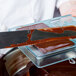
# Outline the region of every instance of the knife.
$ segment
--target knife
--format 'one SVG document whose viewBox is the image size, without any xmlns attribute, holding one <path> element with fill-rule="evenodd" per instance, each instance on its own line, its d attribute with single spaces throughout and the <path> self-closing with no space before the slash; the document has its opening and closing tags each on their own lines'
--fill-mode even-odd
<svg viewBox="0 0 76 76">
<path fill-rule="evenodd" d="M 51 30 L 47 31 L 46 29 L 52 29 L 50 28 L 44 28 L 42 29 L 25 30 L 15 31 L 4 32 L 0 32 L 0 49 L 4 48 L 8 48 L 22 46 L 28 45 L 32 45 L 44 42 L 46 42 L 59 39 L 65 39 L 76 38 L 76 31 L 70 30 L 61 31 L 60 33 L 58 32 L 54 32 Z"/>
</svg>

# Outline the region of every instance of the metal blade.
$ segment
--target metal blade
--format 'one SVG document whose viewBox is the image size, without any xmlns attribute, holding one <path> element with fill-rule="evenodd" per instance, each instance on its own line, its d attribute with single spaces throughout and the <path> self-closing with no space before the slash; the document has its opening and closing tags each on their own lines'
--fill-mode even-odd
<svg viewBox="0 0 76 76">
<path fill-rule="evenodd" d="M 18 31 L 6 32 L 0 32 L 0 48 L 5 48 L 10 46 L 14 44 L 17 44 L 25 42 L 28 40 L 28 36 L 27 38 L 28 33 L 29 33 L 31 32 L 27 30 L 25 31 Z"/>
<path fill-rule="evenodd" d="M 52 38 L 61 37 L 65 37 L 76 36 L 76 31 L 73 31 L 69 30 L 62 32 L 64 33 L 59 33 L 47 32 L 42 31 L 38 30 L 35 30 L 32 34 L 31 40 L 33 40 L 31 41 L 43 39 Z"/>
</svg>

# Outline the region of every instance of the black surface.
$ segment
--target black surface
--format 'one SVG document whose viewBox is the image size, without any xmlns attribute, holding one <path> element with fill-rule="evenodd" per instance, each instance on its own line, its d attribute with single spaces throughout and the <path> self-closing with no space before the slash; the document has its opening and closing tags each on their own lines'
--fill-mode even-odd
<svg viewBox="0 0 76 76">
<path fill-rule="evenodd" d="M 5 66 L 5 59 L 4 61 L 1 57 L 0 60 L 0 76 L 9 76 Z"/>
</svg>

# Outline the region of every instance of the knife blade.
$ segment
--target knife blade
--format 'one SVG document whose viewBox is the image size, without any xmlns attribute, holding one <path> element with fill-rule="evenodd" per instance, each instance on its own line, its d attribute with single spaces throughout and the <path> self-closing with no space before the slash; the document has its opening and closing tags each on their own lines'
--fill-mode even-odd
<svg viewBox="0 0 76 76">
<path fill-rule="evenodd" d="M 21 46 L 30 45 L 38 44 L 39 43 L 51 41 L 59 39 L 67 39 L 75 37 L 76 39 L 76 31 L 70 30 L 66 30 L 59 33 L 54 32 L 50 30 L 48 33 L 45 29 L 47 28 L 43 29 L 45 28 L 41 29 L 26 30 L 15 31 L 5 32 L 0 32 L 0 49 L 4 48 L 8 48 Z M 51 29 L 50 27 L 49 29 Z"/>
<path fill-rule="evenodd" d="M 36 30 L 34 30 L 34 33 L 33 31 L 31 39 L 32 41 L 37 40 L 50 38 L 51 39 L 63 37 L 63 38 L 67 37 L 68 38 L 74 36 L 76 36 L 76 31 L 67 30 L 62 33 L 57 33 L 51 32 L 47 32 Z"/>
<path fill-rule="evenodd" d="M 28 40 L 27 35 L 27 34 L 31 32 L 28 30 L 27 31 L 25 30 L 23 31 L 16 31 L 4 32 L 0 32 L 0 48 L 4 48 L 9 47 L 10 49 L 11 45 L 15 44 L 16 45 L 27 41 Z"/>
</svg>

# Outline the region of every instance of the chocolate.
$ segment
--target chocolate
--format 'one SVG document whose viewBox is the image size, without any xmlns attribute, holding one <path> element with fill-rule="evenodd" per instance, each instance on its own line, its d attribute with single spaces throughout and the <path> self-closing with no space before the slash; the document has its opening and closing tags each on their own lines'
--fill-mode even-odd
<svg viewBox="0 0 76 76">
<path fill-rule="evenodd" d="M 35 65 L 31 62 L 30 61 L 27 65 L 27 67 L 16 73 L 15 76 L 30 76 L 30 68 Z"/>
<path fill-rule="evenodd" d="M 30 69 L 30 76 L 49 76 L 49 74 L 45 69 L 41 68 L 37 68 L 36 66 L 32 66 Z"/>
<path fill-rule="evenodd" d="M 29 63 L 30 61 L 26 59 L 28 58 L 24 58 L 26 57 L 22 54 L 20 53 L 22 52 L 16 52 L 12 54 L 11 52 L 11 55 L 6 56 L 5 60 L 6 58 L 6 64 L 5 62 L 7 70 L 10 75 L 11 76 L 15 75 L 13 76 L 20 76 L 18 75 L 23 76 L 75 76 L 76 74 L 75 70 L 76 72 L 76 65 L 69 64 L 68 62 L 64 62 L 50 66 L 45 68 L 39 69 L 31 63 L 31 65 L 29 65 Z M 61 48 L 59 47 L 55 48 L 56 45 L 60 45 L 59 46 L 63 47 L 66 45 L 69 46 L 74 45 L 74 43 L 73 43 L 67 39 L 63 39 L 63 41 L 61 40 L 57 40 L 59 41 L 55 42 L 55 45 L 52 41 L 52 44 L 49 42 L 44 43 L 36 45 L 37 46 L 40 48 L 41 47 L 46 48 L 44 47 L 48 48 L 46 47 L 50 46 L 50 43 L 53 47 L 54 45 L 54 50 L 58 48 Z M 28 30 L 29 28 L 30 30 L 30 25 L 28 28 L 28 29 L 26 27 L 23 28 L 18 29 L 20 30 L 24 29 L 23 30 L 26 28 Z M 44 44 L 46 45 L 44 46 L 39 46 L 43 44 Z M 44 51 L 46 52 L 50 51 L 48 50 L 49 51 Z M 50 39 L 47 40 L 50 41 Z M 24 67 L 24 68 L 21 67 L 25 66 Z M 31 27 L 32 30 L 32 25 Z M 43 26 L 42 27 L 43 29 Z M 64 46 L 63 45 L 64 43 Z"/>
<path fill-rule="evenodd" d="M 21 45 L 34 45 L 34 44 L 40 44 L 40 43 L 44 43 L 45 42 L 46 43 L 47 42 L 58 40 L 58 39 L 61 40 L 61 39 L 65 39 L 66 40 L 66 39 L 76 38 L 76 35 L 75 34 L 76 34 L 76 27 L 72 25 L 71 26 L 55 27 L 55 28 L 48 28 L 48 26 L 43 23 L 39 23 L 39 24 L 31 25 L 31 26 L 25 26 L 25 27 L 19 28 L 17 30 L 31 30 L 31 33 L 26 36 L 28 37 L 28 40 L 25 42 L 17 46 L 21 46 Z M 46 38 L 47 35 L 46 36 L 44 35 L 42 36 L 40 35 L 40 36 L 38 36 L 37 40 L 35 40 L 36 38 L 34 40 L 31 40 L 32 34 L 33 33 L 34 29 L 38 29 L 39 31 L 51 32 L 53 34 L 53 37 L 52 37 L 51 38 L 49 37 L 49 38 Z M 43 29 L 39 29 L 39 28 L 43 28 Z M 38 40 L 39 37 L 41 38 Z M 43 36 L 45 37 L 44 39 Z M 42 26 L 40 26 L 42 24 Z M 37 28 L 39 26 L 39 28 Z M 45 29 L 44 27 L 46 27 Z M 52 36 L 51 34 L 50 36 Z M 13 46 L 15 46 L 14 44 Z M 57 36 L 55 37 L 55 36 Z M 33 38 L 35 38 L 33 37 Z M 37 26 L 37 27 L 36 26 Z M 32 30 L 31 29 L 32 29 Z M 36 36 L 37 37 L 37 36 Z M 42 39 L 41 39 L 42 38 Z"/>
<path fill-rule="evenodd" d="M 62 39 L 64 40 L 58 40 L 46 42 L 34 45 L 43 53 L 46 53 L 52 51 L 62 48 L 74 45 L 75 44 L 71 41 L 67 39 Z"/>
<path fill-rule="evenodd" d="M 49 76 L 76 76 L 76 64 L 74 65 L 75 64 L 71 64 L 67 61 L 60 63 L 50 66 L 44 68 L 46 71 L 47 69 L 47 71 L 49 74 Z"/>
<path fill-rule="evenodd" d="M 28 35 L 29 41 L 28 39 L 27 44 L 30 43 L 32 44 L 37 43 L 35 46 L 42 52 L 45 53 L 59 49 L 65 47 L 74 45 L 74 43 L 73 42 L 69 40 L 69 37 L 67 40 L 67 37 L 61 37 L 59 40 L 55 38 L 51 39 L 50 38 L 41 40 L 42 41 L 38 41 L 36 40 L 32 42 L 30 39 L 31 37 L 32 31 L 31 34 Z M 76 27 L 72 25 L 70 26 L 59 27 L 53 28 L 48 28 L 48 26 L 47 26 L 43 23 L 38 23 L 40 24 L 30 25 L 32 26 L 27 26 L 20 28 L 17 29 L 20 30 L 27 30 L 36 29 L 40 29 L 40 31 L 52 32 L 57 33 L 62 33 L 67 30 L 76 31 Z M 45 28 L 43 29 L 40 28 Z M 47 42 L 44 42 L 45 41 Z"/>
<path fill-rule="evenodd" d="M 12 45 L 6 47 L 4 48 L 9 48 L 21 46 L 28 45 L 32 45 L 37 43 L 41 43 L 41 41 L 40 40 L 32 41 L 31 38 L 32 33 L 34 30 L 35 29 L 47 28 L 48 26 L 46 24 L 42 23 L 37 23 L 39 24 L 36 24 L 28 26 L 22 27 L 15 30 L 32 30 L 29 32 L 32 32 L 27 35 L 28 39 L 28 40 L 22 43 L 14 44 L 10 44 Z M 43 39 L 42 41 L 44 41 Z"/>
<path fill-rule="evenodd" d="M 15 50 L 9 54 L 5 57 L 6 63 L 5 62 L 6 68 L 10 76 L 12 76 L 16 74 L 18 72 L 27 67 L 27 64 L 31 61 L 18 49 L 16 50 Z"/>
<path fill-rule="evenodd" d="M 74 65 L 75 64 L 71 64 L 67 61 L 66 61 L 64 62 L 63 62 L 50 66 L 43 68 L 37 68 L 36 66 L 32 66 L 30 69 L 30 76 L 76 76 L 76 64 Z"/>
<path fill-rule="evenodd" d="M 63 62 L 50 66 L 43 68 L 38 68 L 31 62 L 28 63 L 26 68 L 23 69 L 15 74 L 14 76 L 76 76 L 76 64 L 70 64 L 69 61 L 64 61 L 66 62 Z M 5 60 L 1 59 L 0 60 L 0 76 L 9 76 L 7 72 L 4 64 L 5 62 Z M 27 70 L 27 71 L 26 72 L 26 70 Z"/>
<path fill-rule="evenodd" d="M 49 27 L 45 24 L 43 23 L 40 23 L 36 24 L 27 26 L 23 26 L 23 27 L 16 29 L 19 30 L 28 30 L 39 29 L 43 28 L 47 28 Z"/>
<path fill-rule="evenodd" d="M 57 27 L 49 28 L 45 28 L 39 29 L 39 30 L 47 32 L 51 32 L 58 33 L 62 33 L 67 30 L 74 31 L 76 31 L 76 26 L 72 25 L 68 25 L 70 26 Z"/>
<path fill-rule="evenodd" d="M 5 59 L 4 61 L 1 57 L 0 62 L 0 76 L 9 76 L 9 75 L 6 69 L 5 64 Z"/>
</svg>

